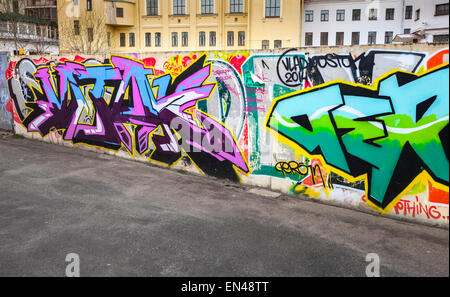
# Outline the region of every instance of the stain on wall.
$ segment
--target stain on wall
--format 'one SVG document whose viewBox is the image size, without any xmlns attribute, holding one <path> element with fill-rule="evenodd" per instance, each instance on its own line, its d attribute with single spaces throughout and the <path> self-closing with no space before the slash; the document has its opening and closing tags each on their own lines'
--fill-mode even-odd
<svg viewBox="0 0 450 297">
<path fill-rule="evenodd" d="M 211 52 L 137 57 L 113 56 L 105 58 L 26 58 L 10 63 L 8 85 L 12 99 L 17 132 L 32 138 L 39 138 L 52 143 L 78 145 L 152 163 L 281 191 L 295 196 L 301 194 L 317 199 L 371 209 L 382 214 L 409 218 L 448 226 L 449 182 L 448 142 L 449 136 L 449 85 L 448 48 L 415 50 L 383 47 L 360 52 L 325 53 L 321 51 L 293 49 L 279 52 Z"/>
</svg>

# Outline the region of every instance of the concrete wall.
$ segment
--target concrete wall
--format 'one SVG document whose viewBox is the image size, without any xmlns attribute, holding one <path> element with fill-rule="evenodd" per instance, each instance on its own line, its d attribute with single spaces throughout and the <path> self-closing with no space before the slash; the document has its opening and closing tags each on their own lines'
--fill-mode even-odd
<svg viewBox="0 0 450 297">
<path fill-rule="evenodd" d="M 275 51 L 168 53 L 142 56 L 48 57 L 32 57 L 16 61 L 11 67 L 10 92 L 15 110 L 15 131 L 27 137 L 62 145 L 80 147 L 195 173 L 262 187 L 324 202 L 419 222 L 449 227 L 448 98 L 448 46 L 423 44 L 414 46 L 374 46 L 309 48 Z"/>
<path fill-rule="evenodd" d="M 12 130 L 13 126 L 11 109 L 7 106 L 9 99 L 7 83 L 5 75 L 6 71 L 8 68 L 8 57 L 6 52 L 0 52 L 0 129 Z"/>
</svg>

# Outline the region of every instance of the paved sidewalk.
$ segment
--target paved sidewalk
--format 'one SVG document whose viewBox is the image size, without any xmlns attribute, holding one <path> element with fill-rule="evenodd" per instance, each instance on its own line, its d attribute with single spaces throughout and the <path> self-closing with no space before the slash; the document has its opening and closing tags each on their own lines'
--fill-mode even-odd
<svg viewBox="0 0 450 297">
<path fill-rule="evenodd" d="M 80 276 L 365 276 L 367 253 L 378 253 L 381 263 L 381 276 L 449 276 L 449 231 L 390 219 L 332 206 L 301 200 L 289 196 L 273 197 L 260 196 L 250 192 L 251 188 L 228 183 L 207 177 L 196 176 L 74 148 L 46 144 L 41 142 L 6 136 L 0 138 L 0 276 L 65 276 L 66 254 L 73 253 L 80 255 Z"/>
</svg>

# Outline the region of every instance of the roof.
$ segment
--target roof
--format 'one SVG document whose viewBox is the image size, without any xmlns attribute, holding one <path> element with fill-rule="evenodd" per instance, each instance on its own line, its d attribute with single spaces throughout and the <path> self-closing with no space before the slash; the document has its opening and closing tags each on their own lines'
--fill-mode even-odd
<svg viewBox="0 0 450 297">
<path fill-rule="evenodd" d="M 422 35 L 415 33 L 412 33 L 408 34 L 400 34 L 396 35 L 394 39 L 393 38 L 393 42 L 412 42 L 415 40 L 423 39 L 424 38 Z"/>
</svg>

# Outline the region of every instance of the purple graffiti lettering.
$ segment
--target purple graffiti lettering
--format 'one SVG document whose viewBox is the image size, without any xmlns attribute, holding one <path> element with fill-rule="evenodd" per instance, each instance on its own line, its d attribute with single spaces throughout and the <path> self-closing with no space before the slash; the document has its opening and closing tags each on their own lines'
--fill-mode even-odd
<svg viewBox="0 0 450 297">
<path fill-rule="evenodd" d="M 34 90 L 34 99 L 24 104 L 30 111 L 21 123 L 30 132 L 37 132 L 44 137 L 53 129 L 63 131 L 63 140 L 75 143 L 87 144 L 117 151 L 124 147 L 133 156 L 135 152 L 141 156 L 146 155 L 151 160 L 172 166 L 183 157 L 183 153 L 187 154 L 203 172 L 236 180 L 239 176 L 239 172 L 248 173 L 249 169 L 232 133 L 224 124 L 197 109 L 197 101 L 210 98 L 216 83 L 206 83 L 211 73 L 211 63 L 205 63 L 206 56 L 202 57 L 174 79 L 169 74 L 155 79 L 153 69 L 145 67 L 141 62 L 121 56 L 111 56 L 109 63 L 88 65 L 68 61 L 36 68 L 33 83 L 37 83 L 40 88 L 28 86 L 23 81 L 19 81 L 24 86 L 20 92 L 27 92 L 26 86 Z M 24 96 L 17 90 L 10 90 L 15 101 Z M 17 68 L 24 61 L 30 65 L 30 60 L 24 59 L 18 63 Z"/>
</svg>

